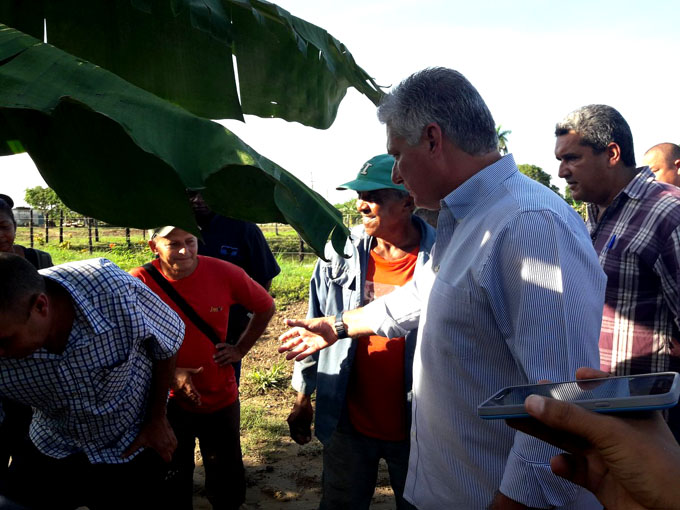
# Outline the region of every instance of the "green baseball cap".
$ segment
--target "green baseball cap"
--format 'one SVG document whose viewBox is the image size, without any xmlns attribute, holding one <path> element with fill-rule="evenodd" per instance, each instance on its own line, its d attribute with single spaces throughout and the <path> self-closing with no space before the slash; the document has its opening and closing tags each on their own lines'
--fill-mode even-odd
<svg viewBox="0 0 680 510">
<path fill-rule="evenodd" d="M 406 191 L 403 185 L 394 184 L 391 179 L 392 169 L 395 161 L 392 155 L 383 154 L 374 157 L 365 163 L 357 175 L 356 179 L 341 185 L 335 188 L 339 190 L 370 191 L 388 188 Z"/>
</svg>

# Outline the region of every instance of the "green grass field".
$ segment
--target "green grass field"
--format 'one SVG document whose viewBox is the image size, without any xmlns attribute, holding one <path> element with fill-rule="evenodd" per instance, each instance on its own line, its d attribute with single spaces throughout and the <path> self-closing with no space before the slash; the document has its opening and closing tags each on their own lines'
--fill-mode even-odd
<svg viewBox="0 0 680 510">
<path fill-rule="evenodd" d="M 88 230 L 84 228 L 64 228 L 64 242 L 59 243 L 58 228 L 50 228 L 49 243 L 45 243 L 44 228 L 34 228 L 34 247 L 49 252 L 55 264 L 94 258 L 107 258 L 126 271 L 150 261 L 153 257 L 141 230 L 135 229 L 131 231 L 131 242 L 128 248 L 123 229 L 117 228 L 99 228 L 99 242 L 93 242 L 94 251 L 90 253 L 89 249 Z M 304 260 L 299 262 L 299 239 L 296 232 L 290 226 L 280 225 L 278 235 L 271 229 L 263 229 L 266 238 L 276 256 L 282 272 L 272 281 L 271 294 L 281 307 L 289 303 L 308 299 L 308 285 L 317 257 L 310 252 L 305 253 Z M 25 246 L 30 246 L 29 229 L 21 227 L 17 231 L 16 243 Z"/>
</svg>

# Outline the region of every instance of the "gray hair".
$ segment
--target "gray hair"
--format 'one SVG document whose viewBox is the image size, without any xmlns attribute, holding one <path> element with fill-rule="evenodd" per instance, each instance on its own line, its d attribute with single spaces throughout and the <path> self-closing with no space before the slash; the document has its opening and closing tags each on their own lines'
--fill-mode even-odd
<svg viewBox="0 0 680 510">
<path fill-rule="evenodd" d="M 557 137 L 567 134 L 573 131 L 581 136 L 581 145 L 589 146 L 597 153 L 604 152 L 609 144 L 613 142 L 618 144 L 621 150 L 621 158 L 624 164 L 629 167 L 635 167 L 635 161 L 633 139 L 629 125 L 618 111 L 610 106 L 594 104 L 582 107 L 570 113 L 560 122 L 556 124 L 555 133 Z"/>
<path fill-rule="evenodd" d="M 380 122 L 386 124 L 394 134 L 404 138 L 409 145 L 416 145 L 421 138 L 424 128 L 430 123 L 437 123 L 445 136 L 461 150 L 471 155 L 482 155 L 497 150 L 498 141 L 493 117 L 479 93 L 463 75 L 455 70 L 439 67 L 423 69 L 408 77 L 382 99 L 377 112 Z"/>
</svg>

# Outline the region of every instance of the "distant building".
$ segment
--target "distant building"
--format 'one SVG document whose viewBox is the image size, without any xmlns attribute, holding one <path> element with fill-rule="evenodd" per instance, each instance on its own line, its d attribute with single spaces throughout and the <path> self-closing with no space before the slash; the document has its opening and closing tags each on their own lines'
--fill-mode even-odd
<svg viewBox="0 0 680 510">
<path fill-rule="evenodd" d="M 31 208 L 27 207 L 15 207 L 13 211 L 17 225 L 21 227 L 27 227 L 30 225 L 31 217 Z M 44 226 L 45 221 L 45 217 L 43 213 L 37 210 L 33 210 L 33 226 Z"/>
</svg>

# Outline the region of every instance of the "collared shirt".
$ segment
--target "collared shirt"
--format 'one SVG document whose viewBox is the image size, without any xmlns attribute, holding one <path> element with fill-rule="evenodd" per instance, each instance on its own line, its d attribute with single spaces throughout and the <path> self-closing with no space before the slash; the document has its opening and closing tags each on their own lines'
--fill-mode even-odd
<svg viewBox="0 0 680 510">
<path fill-rule="evenodd" d="M 414 388 L 409 470 L 404 496 L 421 510 L 439 510 L 444 508 L 485 509 L 497 491 L 530 507 L 589 508 L 584 502 L 573 503 L 584 491 L 552 474 L 548 461 L 558 451 L 538 440 L 509 428 L 502 420 L 481 420 L 477 415 L 477 406 L 504 386 L 534 383 L 541 379 L 570 380 L 579 366 L 599 366 L 597 342 L 606 280 L 581 219 L 556 193 L 520 174 L 510 154 L 471 177 L 443 200 L 430 269 L 411 283 L 364 308 L 376 322 L 370 326 L 384 336 L 398 336 L 420 322 L 413 372 Z"/>
<path fill-rule="evenodd" d="M 326 245 L 325 252 L 326 261 L 321 259 L 317 262 L 310 283 L 310 290 L 308 318 L 336 315 L 344 310 L 349 310 L 362 306 L 366 271 L 374 238 L 366 234 L 363 225 L 353 228 L 344 250 L 345 258 L 337 253 L 330 242 Z M 341 339 L 331 346 L 295 364 L 292 385 L 295 390 L 310 395 L 316 391 L 315 414 L 315 436 L 326 445 L 337 426 L 346 405 L 346 395 L 357 345 L 349 338 Z M 435 237 L 434 229 L 417 216 L 412 217 L 420 232 L 420 243 L 414 278 L 424 271 Z M 411 402 L 412 368 L 417 332 L 412 330 L 406 336 L 404 372 L 405 388 L 405 401 Z"/>
<path fill-rule="evenodd" d="M 588 205 L 588 227 L 602 266 L 608 277 L 600 340 L 601 369 L 619 375 L 676 370 L 680 369 L 680 332 L 678 328 L 680 313 L 680 190 L 674 186 L 656 181 L 652 172 L 645 166 L 614 199 L 598 223 L 596 205 Z"/>
<path fill-rule="evenodd" d="M 70 294 L 75 310 L 75 319 L 63 353 L 53 354 L 42 348 L 27 357 L 19 359 L 0 358 L 0 394 L 34 407 L 34 414 L 30 429 L 31 440 L 42 453 L 59 459 L 83 451 L 92 463 L 122 463 L 121 455 L 137 436 L 145 417 L 154 361 L 172 357 L 180 347 L 184 334 L 184 326 L 178 316 L 141 282 L 105 259 L 94 259 L 57 266 L 39 272 L 44 276 L 59 284 Z"/>
</svg>

